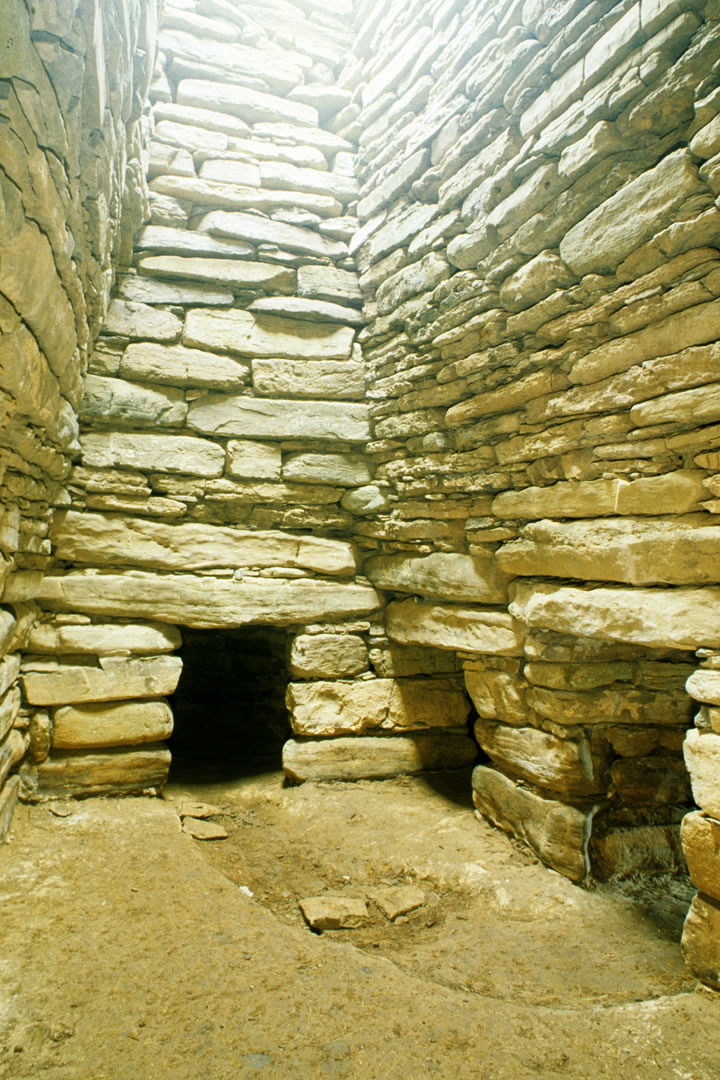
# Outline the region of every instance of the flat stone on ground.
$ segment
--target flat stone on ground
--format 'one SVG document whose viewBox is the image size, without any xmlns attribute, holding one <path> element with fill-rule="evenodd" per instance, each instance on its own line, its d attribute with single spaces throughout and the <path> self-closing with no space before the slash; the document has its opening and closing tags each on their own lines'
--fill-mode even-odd
<svg viewBox="0 0 720 1080">
<path fill-rule="evenodd" d="M 326 930 L 349 929 L 356 928 L 368 920 L 367 904 L 364 899 L 332 896 L 320 896 L 301 899 L 299 905 L 304 917 L 311 928 L 322 931 Z"/>
</svg>

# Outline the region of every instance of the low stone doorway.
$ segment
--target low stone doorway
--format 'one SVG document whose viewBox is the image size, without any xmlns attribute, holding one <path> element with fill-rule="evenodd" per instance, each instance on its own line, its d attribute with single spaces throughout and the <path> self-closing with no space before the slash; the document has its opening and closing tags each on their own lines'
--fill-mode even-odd
<svg viewBox="0 0 720 1080">
<path fill-rule="evenodd" d="M 184 628 L 182 649 L 183 671 L 176 691 L 170 700 L 174 716 L 174 731 L 169 743 L 173 758 L 170 775 L 175 779 L 199 780 L 206 774 L 231 778 L 281 768 L 282 747 L 292 732 L 284 699 L 289 678 L 287 665 L 288 637 L 286 631 L 270 627 L 252 626 L 226 630 L 201 630 Z"/>
</svg>

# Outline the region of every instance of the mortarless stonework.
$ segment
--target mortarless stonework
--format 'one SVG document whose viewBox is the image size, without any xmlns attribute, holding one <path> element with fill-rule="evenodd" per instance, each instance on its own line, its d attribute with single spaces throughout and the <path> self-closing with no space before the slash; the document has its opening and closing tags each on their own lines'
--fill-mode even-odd
<svg viewBox="0 0 720 1080">
<path fill-rule="evenodd" d="M 146 54 L 154 53 L 152 18 L 119 53 L 136 71 L 134 97 L 108 98 L 104 115 L 117 127 L 91 183 L 87 130 L 100 123 L 50 111 L 34 144 L 56 150 L 20 153 L 0 125 L 0 160 L 15 184 L 5 191 L 0 253 L 1 384 L 10 409 L 0 537 L 5 583 L 0 614 L 0 776 L 10 775 L 0 802 L 0 823 L 8 821 L 20 766 L 25 793 L 128 791 L 163 783 L 171 655 L 181 626 L 280 625 L 291 632 L 287 772 L 293 779 L 374 776 L 468 762 L 475 751 L 465 729 L 472 700 L 475 737 L 489 760 L 473 773 L 475 806 L 575 881 L 680 866 L 679 822 L 696 800 L 683 832 L 691 871 L 700 891 L 686 930 L 685 954 L 702 980 L 719 985 L 716 895 L 720 720 L 717 525 L 720 508 L 720 255 L 720 3 L 716 0 L 433 1 L 322 0 L 166 4 L 145 124 L 150 216 L 139 233 L 142 178 L 123 156 L 138 154 Z M 16 89 L 1 99 L 16 137 L 39 122 L 26 86 L 68 79 L 49 42 L 59 29 L 37 6 L 34 44 L 11 0 L 23 45 L 0 76 Z M 71 197 L 60 207 L 38 195 L 59 182 L 62 160 Z M 82 378 L 112 276 L 118 270 L 114 298 Z M 102 80 L 88 77 L 87 101 L 103 101 Z M 35 267 L 33 292 L 20 288 L 27 258 Z M 65 221 L 77 248 L 68 256 Z"/>
</svg>

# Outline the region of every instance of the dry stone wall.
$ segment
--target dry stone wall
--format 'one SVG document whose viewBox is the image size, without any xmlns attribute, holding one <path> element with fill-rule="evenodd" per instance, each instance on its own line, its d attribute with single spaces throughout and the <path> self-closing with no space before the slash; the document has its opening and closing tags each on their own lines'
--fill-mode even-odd
<svg viewBox="0 0 720 1080">
<path fill-rule="evenodd" d="M 38 762 L 47 756 L 50 735 L 48 713 L 29 707 L 21 691 L 19 650 L 25 646 L 37 614 L 33 586 L 49 563 L 52 508 L 68 504 L 67 479 L 78 444 L 77 410 L 90 349 L 105 315 L 114 267 L 129 262 L 131 237 L 145 214 L 146 196 L 141 156 L 142 112 L 154 61 L 157 14 L 155 0 L 79 0 L 61 5 L 48 1 L 1 0 L 0 11 L 0 601 L 0 838 L 6 832 L 21 783 L 19 769 L 23 759 Z"/>
<path fill-rule="evenodd" d="M 369 579 L 392 594 L 385 625 L 391 641 L 461 650 L 467 685 L 479 715 L 475 735 L 490 761 L 474 770 L 474 800 L 480 812 L 529 842 L 546 862 L 573 878 L 672 868 L 681 861 L 678 824 L 692 801 L 682 746 L 699 812 L 686 820 L 685 845 L 699 893 L 686 929 L 686 952 L 701 977 L 718 984 L 717 722 L 712 679 L 720 643 L 718 529 L 718 334 L 720 8 L 714 0 L 564 0 L 367 3 L 358 4 L 356 49 L 341 78 L 355 93 L 345 130 L 359 138 L 360 226 L 352 242 L 369 324 L 360 335 L 368 368 L 376 481 L 390 505 L 357 528 L 359 541 L 376 552 L 365 564 Z"/>
<path fill-rule="evenodd" d="M 81 454 L 70 478 L 71 506 L 55 516 L 51 537 L 56 562 L 35 593 L 44 618 L 31 636 L 22 671 L 27 702 L 48 710 L 53 751 L 37 770 L 37 796 L 156 789 L 167 776 L 172 721 L 167 698 L 179 685 L 181 627 L 228 629 L 253 624 L 287 627 L 290 634 L 288 709 L 295 738 L 284 747 L 284 763 L 290 778 L 377 776 L 473 761 L 477 749 L 466 733 L 470 704 L 456 657 L 439 662 L 410 649 L 389 653 L 380 623 L 381 595 L 362 577 L 353 538 L 356 525 L 387 505 L 364 450 L 370 436 L 363 361 L 357 339 L 363 299 L 348 245 L 357 228 L 353 143 L 327 126 L 353 96 L 336 85 L 336 72 L 351 46 L 350 11 L 317 3 L 230 4 L 201 0 L 164 6 L 147 126 L 150 222 L 137 235 L 132 265 L 118 275 L 118 286 L 92 357 L 79 410 Z"/>
</svg>

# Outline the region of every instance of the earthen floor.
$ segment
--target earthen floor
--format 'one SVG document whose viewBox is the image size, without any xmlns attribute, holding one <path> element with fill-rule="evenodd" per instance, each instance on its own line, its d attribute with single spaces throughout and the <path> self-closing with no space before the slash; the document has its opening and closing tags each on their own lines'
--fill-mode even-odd
<svg viewBox="0 0 720 1080">
<path fill-rule="evenodd" d="M 3 945 L 0 954 L 0 1077 L 9 1080 L 214 1080 L 314 1078 L 500 1080 L 715 1080 L 720 1074 L 720 999 L 698 992 L 683 966 L 677 939 L 688 892 L 681 882 L 665 880 L 653 891 L 640 888 L 582 890 L 541 866 L 502 834 L 474 819 L 462 791 L 443 779 L 283 787 L 278 773 L 238 780 L 174 781 L 163 800 L 90 801 L 21 808 L 0 858 Z M 371 901 L 369 921 L 359 929 L 311 933 L 297 908 L 302 896 L 325 894 L 366 898 L 371 891 L 401 884 L 414 884 L 426 894 L 423 906 L 391 923 Z M 201 844 L 181 832 L 177 808 L 185 796 L 215 803 L 228 839 Z"/>
</svg>

